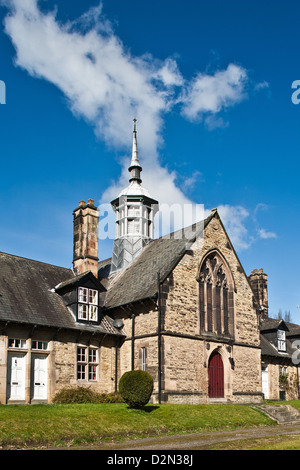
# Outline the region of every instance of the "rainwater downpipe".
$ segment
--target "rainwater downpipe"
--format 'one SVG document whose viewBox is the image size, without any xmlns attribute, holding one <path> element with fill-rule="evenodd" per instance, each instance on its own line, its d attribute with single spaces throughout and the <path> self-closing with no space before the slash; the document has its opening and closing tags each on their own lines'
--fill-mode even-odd
<svg viewBox="0 0 300 470">
<path fill-rule="evenodd" d="M 119 341 L 117 338 L 115 348 L 115 392 L 119 391 L 118 390 L 118 353 L 119 345 Z"/>
<path fill-rule="evenodd" d="M 135 333 L 135 314 L 132 314 L 132 328 L 131 345 L 131 370 L 134 370 L 134 356 L 135 350 L 134 352 L 135 341 L 135 337 L 134 339 Z"/>
<path fill-rule="evenodd" d="M 157 280 L 158 300 L 158 403 L 161 404 L 161 303 L 160 282 L 160 274 L 158 271 L 157 276 Z"/>
</svg>

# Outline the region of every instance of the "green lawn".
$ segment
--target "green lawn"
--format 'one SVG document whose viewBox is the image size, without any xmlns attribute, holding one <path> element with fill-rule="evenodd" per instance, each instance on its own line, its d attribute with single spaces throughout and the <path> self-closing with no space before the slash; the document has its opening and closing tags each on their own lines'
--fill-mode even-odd
<svg viewBox="0 0 300 470">
<path fill-rule="evenodd" d="M 160 435 L 197 432 L 273 425 L 277 425 L 266 416 L 249 406 L 243 405 L 148 405 L 142 410 L 129 409 L 126 404 L 78 404 L 74 405 L 32 405 L 26 406 L 0 405 L 0 445 L 2 449 L 23 448 L 41 448 L 78 445 L 88 443 L 93 443 L 111 439 L 115 440 Z"/>
</svg>

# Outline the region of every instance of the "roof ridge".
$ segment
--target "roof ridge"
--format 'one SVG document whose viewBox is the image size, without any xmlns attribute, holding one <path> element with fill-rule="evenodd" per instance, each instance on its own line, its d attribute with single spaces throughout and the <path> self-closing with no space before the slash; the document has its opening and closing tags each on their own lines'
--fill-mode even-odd
<svg viewBox="0 0 300 470">
<path fill-rule="evenodd" d="M 152 242 L 161 239 L 166 239 L 166 238 L 181 232 L 183 231 L 183 232 L 197 226 L 198 225 L 208 223 L 213 216 L 217 213 L 217 209 L 212 209 L 211 213 L 206 217 L 203 219 L 196 222 L 185 227 L 183 227 L 177 230 L 161 236 L 156 239 L 152 240 Z"/>
<path fill-rule="evenodd" d="M 37 263 L 49 266 L 53 266 L 55 268 L 63 269 L 68 271 L 72 271 L 72 268 L 68 268 L 61 266 L 56 265 L 51 263 L 43 262 L 45 261 L 35 260 L 31 258 L 27 258 L 25 257 L 4 252 L 0 252 L 0 256 L 3 255 L 9 257 L 18 259 L 26 261 L 31 261 L 29 262 Z"/>
</svg>

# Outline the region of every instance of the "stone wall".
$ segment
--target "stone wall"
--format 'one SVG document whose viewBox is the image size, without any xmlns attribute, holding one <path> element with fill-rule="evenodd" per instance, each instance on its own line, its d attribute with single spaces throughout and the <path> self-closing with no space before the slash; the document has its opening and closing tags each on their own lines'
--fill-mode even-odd
<svg viewBox="0 0 300 470">
<path fill-rule="evenodd" d="M 264 361 L 265 364 L 268 364 L 268 373 L 269 395 L 270 400 L 280 400 L 280 392 L 284 392 L 286 400 L 298 400 L 299 394 L 299 379 L 297 371 L 297 366 L 290 363 L 284 363 L 284 360 L 280 365 L 275 358 L 272 361 L 271 358 L 268 362 Z M 286 381 L 280 385 L 280 375 L 282 372 L 286 377 Z"/>
<path fill-rule="evenodd" d="M 190 248 L 175 268 L 165 283 L 162 290 L 164 298 L 165 313 L 163 317 L 165 330 L 181 335 L 165 341 L 165 384 L 166 390 L 189 391 L 201 391 L 207 395 L 207 373 L 208 355 L 204 345 L 209 342 L 212 351 L 218 346 L 223 353 L 223 358 L 225 374 L 225 397 L 234 401 L 243 400 L 246 395 L 260 393 L 261 389 L 260 358 L 258 322 L 256 311 L 253 305 L 253 295 L 247 279 L 236 255 L 229 242 L 218 218 L 214 217 L 206 228 L 203 240 L 199 239 Z M 222 339 L 212 334 L 210 339 L 200 341 L 198 285 L 197 279 L 200 262 L 204 255 L 211 249 L 218 249 L 226 260 L 231 270 L 235 285 L 234 302 L 234 337 L 230 344 L 242 344 L 231 349 L 230 357 L 234 360 L 234 369 L 228 357 L 228 341 L 222 344 Z M 197 336 L 197 340 L 191 338 Z"/>
<path fill-rule="evenodd" d="M 78 341 L 79 332 L 65 330 L 59 333 L 52 329 L 39 327 L 34 329 L 30 325 L 16 326 L 8 327 L 5 335 L 0 335 L 0 403 L 4 405 L 7 401 L 8 360 L 9 355 L 18 356 L 25 356 L 26 367 L 25 374 L 25 399 L 21 402 L 28 403 L 32 402 L 33 382 L 32 355 L 39 355 L 47 358 L 47 401 L 50 402 L 57 391 L 64 387 L 81 386 L 87 386 L 98 392 L 106 393 L 115 391 L 115 340 L 109 337 L 103 340 L 103 336 L 96 334 L 90 342 L 91 334 L 83 334 Z M 77 380 L 77 347 L 92 348 L 97 351 L 97 376 L 95 381 L 91 380 Z M 48 348 L 45 350 L 33 350 L 31 343 L 35 339 L 39 341 L 44 341 L 48 343 Z M 8 342 L 9 338 L 22 339 L 24 342 L 22 348 L 15 348 L 9 347 Z"/>
<path fill-rule="evenodd" d="M 260 345 L 257 312 L 253 304 L 253 294 L 246 276 L 220 222 L 219 218 L 215 215 L 206 228 L 204 238 L 195 241 L 170 274 L 161 287 L 161 323 L 162 335 L 161 339 L 162 371 L 162 400 L 179 403 L 202 403 L 207 401 L 208 393 L 208 364 L 210 355 L 216 348 L 220 352 L 224 364 L 225 388 L 225 399 L 229 401 L 242 402 L 255 402 L 261 399 Z M 205 336 L 200 332 L 199 301 L 199 287 L 198 278 L 200 262 L 207 252 L 215 248 L 222 254 L 229 266 L 234 280 L 234 316 L 232 320 L 234 327 L 234 336 L 221 338 L 213 332 Z M 134 332 L 135 336 L 134 347 L 134 369 L 141 368 L 140 350 L 143 346 L 147 349 L 147 370 L 153 376 L 155 386 L 152 400 L 157 401 L 158 383 L 158 311 L 153 305 L 135 305 L 136 314 Z M 127 338 L 121 350 L 121 373 L 131 369 L 132 333 L 132 319 L 128 311 L 128 317 L 123 316 Z"/>
<path fill-rule="evenodd" d="M 81 338 L 77 344 L 72 334 L 68 335 L 66 333 L 57 341 L 53 342 L 52 361 L 52 370 L 55 371 L 55 384 L 51 392 L 52 395 L 62 388 L 73 386 L 87 386 L 96 392 L 105 393 L 115 392 L 115 342 L 111 339 L 107 338 L 102 343 L 100 338 L 94 338 L 90 343 L 89 336 Z M 81 380 L 77 380 L 77 348 L 92 348 L 97 351 L 97 378 L 95 381 L 87 379 Z"/>
<path fill-rule="evenodd" d="M 163 326 L 165 330 L 179 336 L 164 337 L 164 386 L 166 391 L 189 392 L 204 394 L 207 398 L 208 388 L 208 374 L 207 369 L 209 356 L 214 349 L 219 348 L 224 363 L 225 381 L 224 395 L 226 399 L 240 402 L 261 400 L 260 345 L 257 313 L 253 303 L 253 294 L 246 276 L 218 218 L 214 217 L 206 228 L 203 239 L 199 239 L 193 244 L 174 269 L 162 287 L 163 315 Z M 200 331 L 199 318 L 199 285 L 197 279 L 201 260 L 209 250 L 219 250 L 227 262 L 234 280 L 234 337 L 229 341 L 211 333 L 209 337 L 204 338 Z M 182 394 L 181 400 L 185 402 L 187 395 Z M 176 401 L 180 400 L 177 395 Z"/>
<path fill-rule="evenodd" d="M 234 370 L 232 376 L 232 387 L 233 401 L 238 402 L 259 402 L 262 400 L 261 385 L 261 353 L 260 349 L 235 345 L 233 348 Z"/>
</svg>

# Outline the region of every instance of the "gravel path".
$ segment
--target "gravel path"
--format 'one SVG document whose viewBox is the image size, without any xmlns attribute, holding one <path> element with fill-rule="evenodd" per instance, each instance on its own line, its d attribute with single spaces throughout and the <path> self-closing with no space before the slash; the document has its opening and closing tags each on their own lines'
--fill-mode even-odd
<svg viewBox="0 0 300 470">
<path fill-rule="evenodd" d="M 295 425 L 289 424 L 259 428 L 243 429 L 228 431 L 209 432 L 180 435 L 157 437 L 131 440 L 120 442 L 110 442 L 81 447 L 71 447 L 70 450 L 116 450 L 114 451 L 129 450 L 136 451 L 145 450 L 150 451 L 155 450 L 159 451 L 182 450 L 190 451 L 191 450 L 199 450 L 204 449 L 211 445 L 219 443 L 247 439 L 255 439 L 271 437 L 290 436 L 294 436 L 300 434 L 300 424 Z"/>
</svg>

